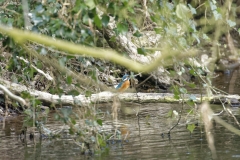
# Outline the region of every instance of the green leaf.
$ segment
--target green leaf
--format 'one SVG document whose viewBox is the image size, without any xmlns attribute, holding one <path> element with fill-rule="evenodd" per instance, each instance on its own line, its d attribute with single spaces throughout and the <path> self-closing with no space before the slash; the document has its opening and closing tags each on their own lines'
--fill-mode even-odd
<svg viewBox="0 0 240 160">
<path fill-rule="evenodd" d="M 102 125 L 102 120 L 101 119 L 97 119 L 96 123 L 97 122 L 101 127 Z"/>
<path fill-rule="evenodd" d="M 137 48 L 137 50 L 138 54 L 145 55 L 146 55 L 146 52 L 144 48 Z"/>
<path fill-rule="evenodd" d="M 117 28 L 118 32 L 123 34 L 127 33 L 128 29 L 128 28 L 127 24 L 123 23 L 118 23 Z"/>
<path fill-rule="evenodd" d="M 94 71 L 89 71 L 88 75 L 91 76 L 92 79 L 96 81 L 97 81 L 97 74 L 96 70 L 92 70 Z"/>
<path fill-rule="evenodd" d="M 141 37 L 143 35 L 137 30 L 133 35 L 136 37 Z"/>
<path fill-rule="evenodd" d="M 71 122 L 74 126 L 76 124 L 76 120 L 73 118 L 71 118 Z"/>
<path fill-rule="evenodd" d="M 188 110 L 187 111 L 188 114 L 193 114 L 193 109 L 190 109 Z"/>
<path fill-rule="evenodd" d="M 77 90 L 70 90 L 68 93 L 68 95 L 77 96 L 80 94 Z"/>
<path fill-rule="evenodd" d="M 67 76 L 67 84 L 72 84 L 72 77 L 71 76 Z"/>
<path fill-rule="evenodd" d="M 186 103 L 190 106 L 194 106 L 195 103 L 191 100 L 188 100 Z"/>
<path fill-rule="evenodd" d="M 102 17 L 102 21 L 101 19 L 102 23 L 102 24 L 105 28 L 108 24 L 110 19 L 108 15 L 104 14 Z"/>
<path fill-rule="evenodd" d="M 90 97 L 92 94 L 92 92 L 90 91 L 86 91 L 85 94 L 86 97 Z"/>
<path fill-rule="evenodd" d="M 95 15 L 94 18 L 94 22 L 97 27 L 101 29 L 102 27 L 102 22 L 98 16 L 99 15 Z"/>
<path fill-rule="evenodd" d="M 195 88 L 197 86 L 193 83 L 188 83 L 187 85 L 192 88 Z"/>
<path fill-rule="evenodd" d="M 196 126 L 194 125 L 196 124 L 188 124 L 187 127 L 188 130 L 192 133 Z"/>
<path fill-rule="evenodd" d="M 30 116 L 32 116 L 33 113 L 31 109 L 27 109 L 23 112 L 27 115 Z"/>
<path fill-rule="evenodd" d="M 188 71 L 190 72 L 189 73 L 194 76 L 196 76 L 197 75 L 195 71 L 192 69 Z"/>
<path fill-rule="evenodd" d="M 69 129 L 69 134 L 72 135 L 74 134 L 74 130 L 71 126 Z"/>
<path fill-rule="evenodd" d="M 110 40 L 108 41 L 112 42 L 116 42 L 116 36 L 111 36 Z"/>
<path fill-rule="evenodd" d="M 179 94 L 174 94 L 174 98 L 179 100 L 180 98 Z"/>
<path fill-rule="evenodd" d="M 113 2 L 109 3 L 107 10 L 108 13 L 111 14 L 115 14 L 115 4 L 116 3 Z"/>
<path fill-rule="evenodd" d="M 24 90 L 21 94 L 21 97 L 25 99 L 27 99 L 31 98 L 31 96 L 29 92 L 25 91 Z"/>
</svg>

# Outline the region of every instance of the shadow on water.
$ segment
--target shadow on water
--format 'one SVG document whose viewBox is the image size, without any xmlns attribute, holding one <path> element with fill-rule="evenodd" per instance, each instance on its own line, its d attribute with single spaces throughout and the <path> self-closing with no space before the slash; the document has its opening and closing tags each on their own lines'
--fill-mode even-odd
<svg viewBox="0 0 240 160">
<path fill-rule="evenodd" d="M 86 159 L 84 158 L 91 159 L 211 159 L 211 153 L 208 147 L 203 126 L 199 119 L 191 115 L 183 115 L 179 124 L 171 132 L 170 139 L 167 133 L 169 130 L 178 120 L 178 115 L 175 117 L 167 117 L 170 110 L 176 110 L 176 112 L 180 112 L 181 108 L 181 104 L 149 104 L 133 107 L 133 104 L 124 104 L 119 113 L 118 125 L 123 127 L 124 130 L 130 133 L 122 143 L 115 141 L 109 141 L 108 146 L 110 150 L 108 154 L 100 155 L 88 156 L 81 154 L 80 147 L 73 142 L 72 139 L 67 137 L 59 139 L 47 139 L 39 140 L 39 138 L 35 137 L 35 141 L 29 139 L 29 134 L 25 140 L 19 136 L 23 121 L 23 117 L 15 117 L 6 121 L 5 123 L 5 127 L 3 130 L 3 122 L 0 123 L 0 145 L 1 159 Z M 240 158 L 240 137 L 232 133 L 218 124 L 214 124 L 213 132 L 218 158 L 223 159 Z M 59 128 L 63 125 L 50 118 L 46 126 L 55 129 Z M 197 126 L 191 135 L 186 128 L 186 122 L 196 124 Z M 110 119 L 103 124 L 103 127 L 107 130 L 111 130 L 113 122 Z M 226 115 L 223 115 L 222 118 L 229 123 L 235 125 L 234 120 Z M 104 105 L 98 107 L 104 112 L 109 112 L 112 110 Z M 239 108 L 234 108 L 233 112 L 238 120 L 240 119 L 239 112 Z M 214 111 L 218 112 L 222 109 L 221 106 L 213 106 Z M 135 116 L 138 108 L 140 108 L 139 116 Z M 50 117 L 54 117 L 52 114 Z"/>
</svg>

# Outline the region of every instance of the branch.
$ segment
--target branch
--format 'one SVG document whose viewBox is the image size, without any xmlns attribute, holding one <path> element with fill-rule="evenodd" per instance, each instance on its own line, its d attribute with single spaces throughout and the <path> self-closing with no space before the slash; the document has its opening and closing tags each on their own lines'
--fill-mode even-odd
<svg viewBox="0 0 240 160">
<path fill-rule="evenodd" d="M 33 65 L 31 63 L 31 67 L 33 67 L 36 71 L 37 69 L 37 73 L 38 72 L 44 76 L 46 78 L 51 81 L 54 79 L 47 73 L 44 73 L 44 72 Z M 21 60 L 28 64 L 29 64 L 29 61 L 28 61 L 22 57 L 16 56 L 16 58 Z"/>
<path fill-rule="evenodd" d="M 9 96 L 9 98 L 13 99 L 17 101 L 23 106 L 27 105 L 26 104 L 25 100 L 20 97 L 15 95 L 9 91 L 6 87 L 0 84 L 0 91 L 1 89 L 4 93 L 5 94 Z"/>
<path fill-rule="evenodd" d="M 200 94 L 190 95 L 184 94 L 184 98 L 183 96 L 182 99 L 178 99 L 180 100 L 174 98 L 174 94 L 168 93 L 123 93 L 101 92 L 97 94 L 92 94 L 91 96 L 87 97 L 84 95 L 73 96 L 71 95 L 62 95 L 62 96 L 50 94 L 50 93 L 38 91 L 33 89 L 27 88 L 26 86 L 10 82 L 6 80 L 4 80 L 0 78 L 0 83 L 2 83 L 5 87 L 10 89 L 15 92 L 20 93 L 24 91 L 27 91 L 31 96 L 35 96 L 37 98 L 36 99 L 40 100 L 49 104 L 49 103 L 67 105 L 75 105 L 77 101 L 81 103 L 76 105 L 80 105 L 85 106 L 94 103 L 99 102 L 101 103 L 112 102 L 114 97 L 114 96 L 118 96 L 119 100 L 122 101 L 126 102 L 147 103 L 178 103 L 180 102 L 189 100 L 192 96 L 196 97 L 194 101 L 194 102 L 198 103 L 202 103 L 202 99 L 205 101 L 214 101 L 215 99 L 219 99 L 219 97 L 230 98 L 240 99 L 240 96 L 236 95 L 218 95 L 210 97 L 206 96 L 201 96 Z"/>
<path fill-rule="evenodd" d="M 91 56 L 97 58 L 102 58 L 119 64 L 126 67 L 131 70 L 137 72 L 148 72 L 152 71 L 158 67 L 160 65 L 164 65 L 164 64 L 168 66 L 172 63 L 171 60 L 172 56 L 182 57 L 182 55 L 187 56 L 192 55 L 196 53 L 196 51 L 192 49 L 184 52 L 185 53 L 179 54 L 180 53 L 176 50 L 172 50 L 171 48 L 160 49 L 162 50 L 162 55 L 155 59 L 152 63 L 144 65 L 129 59 L 123 56 L 112 50 L 103 49 L 85 46 L 57 39 L 58 40 L 54 40 L 53 38 L 46 36 L 27 31 L 23 31 L 19 29 L 11 29 L 3 25 L 0 25 L 0 32 L 4 33 L 8 35 L 14 39 L 19 43 L 24 43 L 29 40 L 30 41 L 32 41 L 43 44 L 47 46 L 54 47 L 60 50 L 67 52 L 72 55 L 84 55 Z M 161 63 L 164 59 L 165 63 L 163 64 Z"/>
</svg>

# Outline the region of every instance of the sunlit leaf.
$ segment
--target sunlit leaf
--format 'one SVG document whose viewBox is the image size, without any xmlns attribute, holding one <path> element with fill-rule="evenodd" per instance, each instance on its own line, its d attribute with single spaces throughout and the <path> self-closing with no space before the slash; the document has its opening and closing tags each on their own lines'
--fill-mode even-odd
<svg viewBox="0 0 240 160">
<path fill-rule="evenodd" d="M 61 66 L 65 66 L 65 64 L 67 60 L 67 58 L 65 57 L 63 57 L 59 59 L 59 63 Z"/>
<path fill-rule="evenodd" d="M 194 125 L 196 124 L 188 124 L 187 127 L 188 130 L 192 133 L 196 126 Z"/>
<path fill-rule="evenodd" d="M 188 93 L 186 92 L 188 91 L 184 88 L 180 88 L 179 91 L 184 94 Z"/>
<path fill-rule="evenodd" d="M 212 10 L 216 10 L 217 8 L 217 6 L 212 2 L 210 2 L 211 11 Z"/>
<path fill-rule="evenodd" d="M 86 0 L 85 3 L 89 8 L 91 11 L 94 7 L 95 8 L 96 5 L 95 4 L 94 0 Z"/>
<path fill-rule="evenodd" d="M 198 44 L 200 44 L 200 40 L 198 36 L 197 35 L 193 33 L 192 36 L 197 40 Z"/>
<path fill-rule="evenodd" d="M 101 29 L 102 27 L 102 22 L 98 16 L 99 15 L 95 15 L 94 18 L 94 22 L 97 27 Z"/>
<path fill-rule="evenodd" d="M 42 55 L 46 55 L 47 54 L 47 50 L 45 48 L 41 48 L 40 53 Z"/>
<path fill-rule="evenodd" d="M 236 24 L 236 22 L 229 20 L 227 20 L 227 22 L 230 27 L 234 27 Z"/>
<path fill-rule="evenodd" d="M 180 45 L 184 47 L 187 47 L 188 43 L 187 45 L 187 41 L 184 37 L 180 37 L 178 40 Z"/>
<path fill-rule="evenodd" d="M 216 21 L 217 20 L 222 19 L 222 15 L 216 10 L 213 11 L 213 13 Z"/>
<path fill-rule="evenodd" d="M 72 77 L 71 76 L 67 76 L 67 84 L 71 84 L 72 82 Z"/>
<path fill-rule="evenodd" d="M 192 95 L 189 97 L 191 99 L 189 100 L 196 101 L 196 96 Z"/>
<path fill-rule="evenodd" d="M 177 17 L 181 19 L 186 20 L 189 18 L 189 12 L 191 16 L 191 13 L 189 9 L 186 5 L 182 4 L 178 4 L 176 8 L 176 13 Z"/>
<path fill-rule="evenodd" d="M 202 36 L 204 40 L 209 40 L 210 38 L 205 34 L 202 35 Z"/>
<path fill-rule="evenodd" d="M 174 5 L 171 3 L 167 2 L 166 5 L 167 6 L 169 10 L 173 10 L 174 9 Z"/>
<path fill-rule="evenodd" d="M 188 4 L 189 7 L 192 14 L 196 14 L 197 13 L 195 8 L 192 7 L 191 4 Z"/>
</svg>

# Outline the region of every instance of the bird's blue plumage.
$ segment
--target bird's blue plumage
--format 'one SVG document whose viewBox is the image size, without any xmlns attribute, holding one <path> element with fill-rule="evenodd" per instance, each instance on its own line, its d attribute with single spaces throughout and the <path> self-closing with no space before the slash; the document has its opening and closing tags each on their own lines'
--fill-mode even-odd
<svg viewBox="0 0 240 160">
<path fill-rule="evenodd" d="M 118 89 L 122 86 L 123 82 L 120 82 L 116 87 L 116 89 Z"/>
<path fill-rule="evenodd" d="M 125 74 L 122 78 L 121 82 L 114 88 L 122 90 L 123 88 L 124 87 L 125 87 L 124 90 L 129 87 L 129 75 Z M 126 86 L 123 84 L 127 82 L 128 80 L 128 85 Z"/>
</svg>

